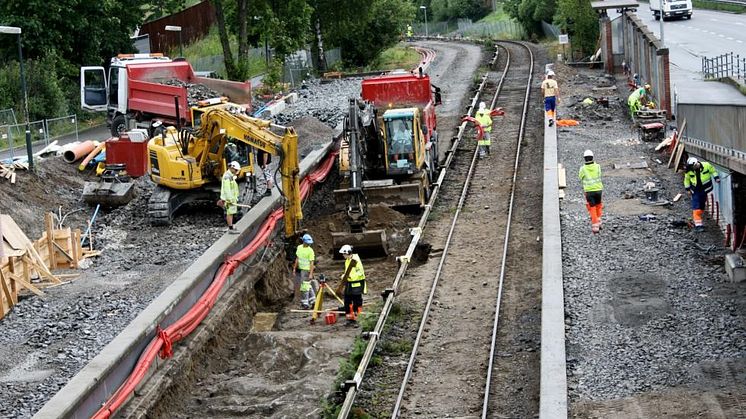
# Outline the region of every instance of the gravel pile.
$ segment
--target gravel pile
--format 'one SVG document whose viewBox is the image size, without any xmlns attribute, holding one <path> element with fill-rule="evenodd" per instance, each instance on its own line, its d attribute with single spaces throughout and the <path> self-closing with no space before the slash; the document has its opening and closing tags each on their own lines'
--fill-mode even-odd
<svg viewBox="0 0 746 419">
<path fill-rule="evenodd" d="M 199 101 L 222 96 L 221 94 L 202 84 L 191 83 L 176 79 L 169 79 L 160 83 L 173 86 L 187 87 L 187 102 L 190 107 L 196 106 Z"/>
<path fill-rule="evenodd" d="M 48 289 L 46 298 L 26 297 L 0 322 L 0 417 L 30 417 L 111 340 L 145 307 L 224 232 L 225 224 L 220 210 L 212 205 L 193 205 L 175 217 L 173 224 L 169 228 L 152 227 L 147 223 L 146 210 L 147 201 L 154 186 L 146 177 L 135 181 L 137 197 L 125 207 L 99 213 L 94 231 L 94 247 L 103 250 L 101 255 L 90 260 L 88 269 L 74 271 L 82 275 L 69 284 Z M 313 81 L 299 91 L 301 99 L 276 118 L 283 123 L 298 127 L 301 154 L 307 154 L 313 146 L 329 140 L 333 129 L 343 118 L 348 97 L 359 94 L 359 80 L 342 80 L 323 84 Z M 80 189 L 75 193 L 74 189 L 82 186 L 81 176 L 72 165 L 57 165 L 53 175 L 36 178 L 32 190 L 13 200 L 15 207 L 5 209 L 12 214 L 24 211 L 24 220 L 35 227 L 29 235 L 37 238 L 36 230 L 45 210 L 57 210 L 58 205 L 63 205 L 63 212 L 80 207 Z M 85 230 L 85 222 L 94 210 L 87 208 L 68 219 L 68 225 Z M 65 187 L 66 194 L 57 193 L 61 184 Z M 318 116 L 324 124 L 308 116 Z"/>
<path fill-rule="evenodd" d="M 306 81 L 301 88 L 297 90 L 299 101 L 292 105 L 288 106 L 284 112 L 274 117 L 276 123 L 288 126 L 290 121 L 309 115 L 314 117 L 331 127 L 335 127 L 342 122 L 348 111 L 348 101 L 350 97 L 359 97 L 361 88 L 361 78 L 348 78 L 331 82 L 315 80 Z"/>
<path fill-rule="evenodd" d="M 584 401 L 617 399 L 680 386 L 697 386 L 701 377 L 700 367 L 707 362 L 717 363 L 735 359 L 742 365 L 746 350 L 745 314 L 742 303 L 744 290 L 729 284 L 723 266 L 722 236 L 712 220 L 706 222 L 707 232 L 699 234 L 689 231 L 686 222 L 690 215 L 689 200 L 685 198 L 670 206 L 642 205 L 643 186 L 653 181 L 660 190 L 660 199 L 670 200 L 679 192 L 683 192 L 681 175 L 666 168 L 667 156 L 653 151 L 655 144 L 636 141 L 636 134 L 629 130 L 630 121 L 623 106 L 613 106 L 602 120 L 581 122 L 580 127 L 558 129 L 559 157 L 567 169 L 566 197 L 561 203 L 561 213 L 567 333 L 568 379 L 571 413 L 582 418 L 586 412 L 574 410 L 572 404 Z M 590 223 L 577 174 L 584 150 L 593 149 L 604 174 L 604 230 L 598 235 L 591 235 Z M 599 78 L 589 71 L 573 78 L 574 70 L 562 68 L 558 80 L 564 97 L 587 98 Z M 560 115 L 582 111 L 569 100 L 560 105 Z M 628 169 L 626 163 L 647 162 L 651 169 Z M 621 80 L 617 87 L 625 96 L 624 85 Z M 610 103 L 620 103 L 622 98 L 610 98 Z M 718 385 L 728 385 L 726 374 Z M 590 80 L 590 84 L 574 82 L 579 79 Z M 614 169 L 614 164 L 621 165 L 622 169 Z"/>
</svg>

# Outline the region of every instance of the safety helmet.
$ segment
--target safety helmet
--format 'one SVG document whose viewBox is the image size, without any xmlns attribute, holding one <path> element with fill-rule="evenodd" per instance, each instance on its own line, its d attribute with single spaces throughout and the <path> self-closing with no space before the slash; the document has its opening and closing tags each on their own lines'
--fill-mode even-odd
<svg viewBox="0 0 746 419">
<path fill-rule="evenodd" d="M 232 161 L 231 163 L 230 161 L 229 167 L 236 170 L 240 170 L 241 168 L 240 164 L 236 161 Z"/>
<path fill-rule="evenodd" d="M 551 77 L 555 76 L 555 74 L 552 70 L 548 70 L 546 75 L 549 77 Z"/>
<path fill-rule="evenodd" d="M 691 165 L 690 166 L 695 164 L 699 162 L 698 161 L 695 157 L 689 157 L 687 160 L 687 165 Z"/>
<path fill-rule="evenodd" d="M 590 150 L 585 150 L 584 154 L 582 155 L 585 157 L 594 157 L 594 155 L 592 151 Z"/>
<path fill-rule="evenodd" d="M 479 111 L 482 111 L 486 109 L 486 105 L 485 102 L 480 102 L 479 105 Z"/>
<path fill-rule="evenodd" d="M 302 237 L 302 239 L 303 243 L 308 244 L 313 244 L 313 240 L 311 235 L 309 234 L 304 234 Z"/>
<path fill-rule="evenodd" d="M 352 246 L 346 244 L 342 246 L 339 251 L 340 254 L 351 254 L 352 252 Z"/>
</svg>

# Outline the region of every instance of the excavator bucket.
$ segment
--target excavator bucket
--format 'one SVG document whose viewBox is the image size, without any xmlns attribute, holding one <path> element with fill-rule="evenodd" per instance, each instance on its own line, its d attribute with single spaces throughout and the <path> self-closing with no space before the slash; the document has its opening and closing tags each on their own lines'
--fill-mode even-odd
<svg viewBox="0 0 746 419">
<path fill-rule="evenodd" d="M 134 183 L 131 182 L 131 178 L 126 172 L 126 166 L 123 164 L 112 164 L 104 166 L 99 182 L 85 182 L 83 192 L 83 198 L 85 202 L 94 205 L 99 204 L 106 207 L 113 207 L 125 205 L 131 201 L 134 196 Z"/>
<path fill-rule="evenodd" d="M 388 253 L 386 235 L 385 230 L 366 230 L 366 231 L 354 233 L 344 232 L 333 232 L 332 235 L 334 249 L 338 249 L 345 244 L 351 245 L 356 253 L 363 257 L 385 257 Z M 335 250 L 335 257 L 339 257 L 338 253 Z"/>
<path fill-rule="evenodd" d="M 83 191 L 83 197 L 84 201 L 92 205 L 99 204 L 106 207 L 113 207 L 125 205 L 131 201 L 134 196 L 134 184 L 130 182 L 123 183 L 121 182 L 102 182 L 86 182 Z"/>
</svg>

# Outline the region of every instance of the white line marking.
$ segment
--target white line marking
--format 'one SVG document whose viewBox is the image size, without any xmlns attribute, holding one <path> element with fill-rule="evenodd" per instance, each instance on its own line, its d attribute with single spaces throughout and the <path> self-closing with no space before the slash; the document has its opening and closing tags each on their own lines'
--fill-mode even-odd
<svg viewBox="0 0 746 419">
<path fill-rule="evenodd" d="M 722 34 L 718 34 L 718 37 L 724 38 L 726 37 Z"/>
<path fill-rule="evenodd" d="M 731 37 L 727 37 L 726 39 L 732 41 L 735 39 Z"/>
</svg>

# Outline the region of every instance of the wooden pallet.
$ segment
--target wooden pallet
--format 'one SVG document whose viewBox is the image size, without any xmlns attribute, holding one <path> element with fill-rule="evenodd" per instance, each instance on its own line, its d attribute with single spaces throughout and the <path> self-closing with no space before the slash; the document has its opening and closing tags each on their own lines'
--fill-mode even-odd
<svg viewBox="0 0 746 419">
<path fill-rule="evenodd" d="M 62 284 L 61 275 L 52 274 L 52 269 L 65 268 L 77 268 L 80 260 L 86 257 L 81 247 L 80 229 L 72 230 L 68 228 L 55 228 L 52 212 L 45 215 L 45 230 L 39 240 L 31 241 L 9 215 L 0 215 L 0 244 L 2 245 L 0 255 L 0 319 L 4 317 L 18 301 L 19 294 L 29 292 L 40 296 L 44 295 L 43 288 Z"/>
<path fill-rule="evenodd" d="M 4 164 L 0 163 L 0 179 L 4 179 L 9 180 L 11 184 L 16 184 L 16 170 L 28 170 L 28 163 L 23 163 L 15 162 L 11 164 Z"/>
</svg>

